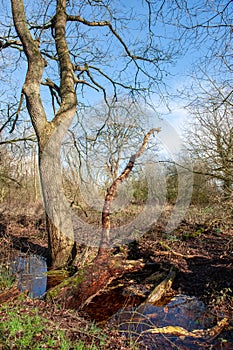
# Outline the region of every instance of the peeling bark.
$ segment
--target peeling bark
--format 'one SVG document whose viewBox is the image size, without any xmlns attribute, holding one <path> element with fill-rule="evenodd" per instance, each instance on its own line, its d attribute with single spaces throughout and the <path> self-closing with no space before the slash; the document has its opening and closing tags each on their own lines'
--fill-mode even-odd
<svg viewBox="0 0 233 350">
<path fill-rule="evenodd" d="M 128 272 L 135 272 L 142 269 L 145 265 L 142 261 L 129 261 L 125 260 L 125 257 L 119 256 L 114 256 L 113 259 L 109 253 L 108 258 L 106 254 L 97 256 L 91 264 L 81 269 L 71 277 L 65 280 L 61 283 L 48 291 L 47 290 L 46 299 L 61 304 L 64 308 L 79 309 L 83 309 L 98 295 L 104 292 L 112 281 L 117 278 Z"/>
<path fill-rule="evenodd" d="M 168 291 L 171 287 L 175 278 L 176 273 L 175 272 L 172 267 L 168 275 L 160 284 L 156 286 L 147 298 L 145 302 L 143 303 L 148 303 L 155 304 L 161 300 L 167 293 Z"/>
<path fill-rule="evenodd" d="M 229 322 L 228 318 L 224 318 L 219 321 L 218 321 L 216 325 L 211 328 L 207 329 L 196 329 L 192 331 L 187 331 L 189 330 L 182 328 L 184 327 L 176 326 L 154 327 L 143 332 L 145 333 L 160 334 L 161 334 L 165 336 L 166 334 L 179 336 L 205 339 L 209 340 L 208 339 L 212 340 L 218 336 L 229 323 Z"/>
<path fill-rule="evenodd" d="M 146 148 L 149 140 L 150 136 L 156 132 L 158 132 L 161 130 L 158 128 L 154 128 L 147 132 L 145 136 L 142 144 L 136 154 L 132 155 L 121 175 L 116 178 L 113 182 L 110 187 L 107 191 L 105 198 L 104 206 L 102 212 L 102 236 L 100 245 L 99 250 L 99 255 L 104 254 L 109 249 L 110 243 L 110 227 L 111 229 L 110 220 L 110 212 L 111 204 L 115 197 L 117 192 L 117 188 L 121 183 L 127 179 L 135 164 L 135 161 L 142 155 Z"/>
</svg>

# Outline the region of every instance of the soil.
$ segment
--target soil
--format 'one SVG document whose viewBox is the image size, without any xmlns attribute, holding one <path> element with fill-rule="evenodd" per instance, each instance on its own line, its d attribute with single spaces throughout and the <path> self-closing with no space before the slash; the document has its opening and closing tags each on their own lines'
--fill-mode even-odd
<svg viewBox="0 0 233 350">
<path fill-rule="evenodd" d="M 112 286 L 123 285 L 125 289 L 130 288 L 135 290 L 132 304 L 144 300 L 151 290 L 168 272 L 172 265 L 176 270 L 176 276 L 170 295 L 181 294 L 195 296 L 200 300 L 215 314 L 217 318 L 228 317 L 230 322 L 229 331 L 224 335 L 233 345 L 233 231 L 222 232 L 216 227 L 211 228 L 195 225 L 191 225 L 184 220 L 177 229 L 170 235 L 165 235 L 162 226 L 156 225 L 146 234 L 137 241 L 131 242 L 128 247 L 128 259 L 135 260 L 141 259 L 145 263 L 145 267 L 140 271 L 130 274 L 126 274 L 119 280 L 115 280 Z M 1 215 L 0 220 L 0 253 L 9 249 L 15 249 L 47 257 L 47 239 L 44 219 L 28 217 L 24 215 L 13 217 Z M 73 324 L 77 324 L 77 314 L 67 310 L 58 310 L 51 313 L 51 306 L 40 300 L 34 300 L 27 298 L 24 302 L 27 307 L 39 304 L 39 309 L 48 317 L 53 317 L 54 322 L 57 322 L 67 329 Z M 108 334 L 110 341 L 105 349 L 126 349 L 125 340 L 112 331 Z M 106 318 L 117 310 L 118 305 L 112 305 L 107 313 Z M 94 315 L 88 314 L 83 319 L 80 315 L 79 322 L 90 322 L 86 320 Z M 100 321 L 95 310 L 96 321 Z"/>
</svg>

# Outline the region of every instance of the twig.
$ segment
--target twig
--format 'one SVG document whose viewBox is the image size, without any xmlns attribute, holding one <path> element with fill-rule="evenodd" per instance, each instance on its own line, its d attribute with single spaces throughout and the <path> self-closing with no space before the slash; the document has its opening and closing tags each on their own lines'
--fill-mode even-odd
<svg viewBox="0 0 233 350">
<path fill-rule="evenodd" d="M 193 254 L 195 255 L 183 254 L 179 253 L 172 250 L 168 250 L 170 251 L 155 251 L 155 253 L 159 255 L 159 254 L 162 255 L 168 255 L 173 254 L 173 255 L 188 259 L 201 258 L 206 259 L 210 259 L 210 257 L 204 255 L 200 255 L 196 254 L 198 255 Z"/>
</svg>

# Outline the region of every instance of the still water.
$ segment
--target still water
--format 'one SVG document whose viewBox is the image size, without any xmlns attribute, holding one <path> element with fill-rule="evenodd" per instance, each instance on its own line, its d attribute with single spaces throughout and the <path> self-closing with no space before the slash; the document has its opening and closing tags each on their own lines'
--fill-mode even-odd
<svg viewBox="0 0 233 350">
<path fill-rule="evenodd" d="M 210 344 L 206 343 L 205 339 L 194 339 L 191 337 L 182 337 L 171 334 L 153 334 L 149 331 L 155 327 L 175 326 L 182 327 L 189 331 L 193 331 L 195 329 L 206 329 L 213 326 L 216 321 L 214 316 L 206 308 L 203 302 L 199 301 L 196 297 L 192 297 L 180 294 L 176 296 L 163 306 L 156 306 L 149 303 L 145 303 L 133 308 L 128 308 L 122 309 L 110 319 L 109 323 L 117 324 L 121 333 L 128 337 L 133 335 L 137 342 L 143 344 L 147 350 L 164 349 L 190 349 L 195 350 L 209 348 Z"/>
<path fill-rule="evenodd" d="M 9 264 L 9 271 L 14 275 L 15 275 L 18 282 L 18 286 L 21 291 L 28 291 L 30 297 L 34 298 L 38 298 L 43 297 L 46 291 L 47 285 L 47 268 L 46 259 L 40 256 L 34 255 L 29 255 L 21 253 L 17 253 L 14 257 Z"/>
</svg>

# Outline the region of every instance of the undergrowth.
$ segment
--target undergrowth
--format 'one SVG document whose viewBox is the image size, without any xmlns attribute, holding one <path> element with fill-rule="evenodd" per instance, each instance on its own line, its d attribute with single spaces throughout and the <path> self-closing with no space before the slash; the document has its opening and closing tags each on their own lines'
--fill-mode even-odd
<svg viewBox="0 0 233 350">
<path fill-rule="evenodd" d="M 9 270 L 8 266 L 4 264 L 0 264 L 0 292 L 11 287 L 15 281 L 15 277 Z"/>
<path fill-rule="evenodd" d="M 74 350 L 96 350 L 101 349 L 104 344 L 106 336 L 94 325 L 88 330 L 90 336 L 92 336 L 93 340 L 87 343 L 81 340 L 76 339 L 75 341 L 70 340 L 68 335 L 66 334 L 67 330 L 63 329 L 59 329 L 59 324 L 56 324 L 50 320 L 43 317 L 38 314 L 38 308 L 23 311 L 17 307 L 12 308 L 7 304 L 0 305 L 0 316 L 1 318 L 0 329 L 1 349 L 7 350 L 14 349 L 20 349 L 24 350 L 28 349 L 37 350 L 45 349 Z M 95 342 L 98 337 L 98 345 L 95 345 L 94 340 Z"/>
</svg>

